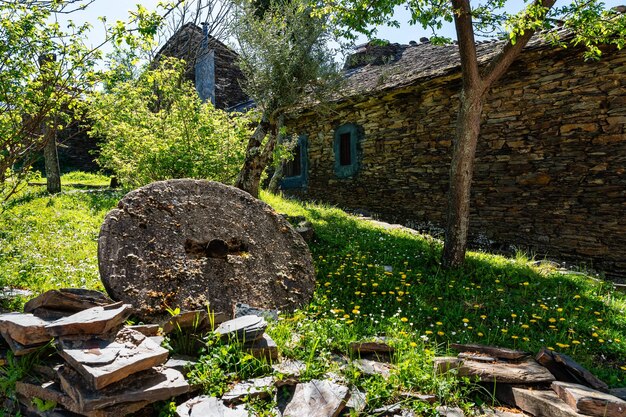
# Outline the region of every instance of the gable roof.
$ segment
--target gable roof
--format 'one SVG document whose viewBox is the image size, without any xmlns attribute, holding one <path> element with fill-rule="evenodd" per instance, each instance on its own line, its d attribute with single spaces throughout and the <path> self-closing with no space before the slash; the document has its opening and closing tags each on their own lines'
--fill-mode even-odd
<svg viewBox="0 0 626 417">
<path fill-rule="evenodd" d="M 387 46 L 387 58 L 381 60 L 379 56 L 374 57 L 372 63 L 356 66 L 350 64 L 350 59 L 344 71 L 345 81 L 340 96 L 344 99 L 357 95 L 369 95 L 388 90 L 400 88 L 439 77 L 460 72 L 460 57 L 457 44 L 441 45 L 434 45 L 428 42 L 406 45 L 392 44 Z M 498 54 L 506 41 L 484 41 L 476 44 L 476 48 L 479 64 L 483 64 Z M 522 54 L 532 50 L 555 48 L 539 37 L 535 35 L 524 49 Z M 367 54 L 368 45 L 362 45 L 355 55 Z M 565 30 L 559 30 L 560 39 L 565 39 L 571 35 Z"/>
</svg>

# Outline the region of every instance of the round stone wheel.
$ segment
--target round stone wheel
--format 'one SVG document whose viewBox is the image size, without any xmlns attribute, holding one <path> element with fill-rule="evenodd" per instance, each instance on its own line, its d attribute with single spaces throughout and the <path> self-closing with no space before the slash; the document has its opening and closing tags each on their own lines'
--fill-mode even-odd
<svg viewBox="0 0 626 417">
<path fill-rule="evenodd" d="M 107 214 L 101 229 L 98 242 L 99 268 L 103 284 L 112 298 L 133 305 L 139 317 L 145 320 L 159 319 L 167 315 L 167 309 L 195 310 L 209 307 L 211 311 L 231 313 L 236 303 L 245 303 L 255 307 L 291 311 L 309 302 L 316 285 L 311 255 L 306 243 L 284 218 L 263 202 L 236 188 L 210 181 L 182 179 L 156 182 L 130 192 L 119 202 L 118 207 Z"/>
</svg>

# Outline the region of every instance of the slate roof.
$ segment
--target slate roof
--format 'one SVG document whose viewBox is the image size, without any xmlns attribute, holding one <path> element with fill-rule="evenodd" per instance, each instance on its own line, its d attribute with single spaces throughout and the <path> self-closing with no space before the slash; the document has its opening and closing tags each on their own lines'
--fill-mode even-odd
<svg viewBox="0 0 626 417">
<path fill-rule="evenodd" d="M 367 95 L 411 85 L 438 77 L 447 75 L 460 71 L 460 57 L 457 44 L 443 45 L 435 45 L 428 43 L 420 43 L 411 45 L 404 45 L 392 44 L 395 48 L 395 56 L 389 56 L 386 63 L 381 63 L 379 58 L 375 63 L 343 70 L 346 79 L 340 95 L 345 99 L 355 95 Z M 495 56 L 504 45 L 505 41 L 485 41 L 477 43 L 477 53 L 480 63 L 484 63 Z M 529 42 L 524 51 L 540 49 L 551 47 L 541 38 L 535 37 Z M 559 35 L 567 36 L 567 32 L 563 31 Z"/>
</svg>

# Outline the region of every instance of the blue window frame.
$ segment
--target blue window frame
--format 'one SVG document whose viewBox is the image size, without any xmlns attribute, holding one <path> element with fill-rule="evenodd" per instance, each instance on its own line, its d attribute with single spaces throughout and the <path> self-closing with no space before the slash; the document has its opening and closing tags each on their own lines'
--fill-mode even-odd
<svg viewBox="0 0 626 417">
<path fill-rule="evenodd" d="M 334 170 L 337 177 L 344 178 L 354 176 L 358 171 L 361 151 L 360 146 L 360 141 L 363 135 L 361 127 L 352 123 L 339 126 L 335 131 L 333 148 L 335 156 Z"/>
<path fill-rule="evenodd" d="M 294 149 L 294 158 L 283 166 L 283 177 L 281 181 L 281 188 L 283 189 L 306 188 L 308 181 L 308 141 L 306 136 L 302 135 L 298 139 L 297 145 Z"/>
</svg>

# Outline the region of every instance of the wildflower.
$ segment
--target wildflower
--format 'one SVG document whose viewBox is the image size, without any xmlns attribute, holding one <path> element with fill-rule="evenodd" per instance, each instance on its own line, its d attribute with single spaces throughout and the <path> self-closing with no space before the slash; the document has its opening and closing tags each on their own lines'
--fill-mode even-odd
<svg viewBox="0 0 626 417">
<path fill-rule="evenodd" d="M 408 318 L 406 317 L 402 317 L 400 320 L 403 322 L 408 322 Z"/>
<path fill-rule="evenodd" d="M 410 342 L 410 346 L 414 348 L 417 347 L 417 343 L 413 342 Z"/>
<path fill-rule="evenodd" d="M 347 319 L 351 316 L 349 314 L 345 314 L 344 313 L 343 318 Z"/>
<path fill-rule="evenodd" d="M 488 317 L 485 315 L 481 315 L 480 318 L 484 320 L 485 319 Z"/>
<path fill-rule="evenodd" d="M 469 319 L 465 318 L 463 318 L 462 321 L 464 323 L 468 323 L 469 321 Z"/>
<path fill-rule="evenodd" d="M 426 336 L 427 335 L 429 335 L 433 334 L 433 332 L 429 330 L 425 331 Z"/>
<path fill-rule="evenodd" d="M 442 336 L 446 334 L 442 331 L 438 331 L 437 334 L 440 336 Z"/>
<path fill-rule="evenodd" d="M 573 299 L 574 298 L 575 299 L 579 299 L 580 297 L 580 295 L 574 295 Z"/>
<path fill-rule="evenodd" d="M 439 326 L 443 325 L 443 323 L 439 321 L 435 323 L 438 327 Z"/>
<path fill-rule="evenodd" d="M 557 321 L 556 319 L 551 317 L 550 319 L 549 317 L 548 321 L 551 323 L 555 323 Z"/>
<path fill-rule="evenodd" d="M 505 334 L 509 331 L 506 329 L 501 329 L 501 332 Z"/>
<path fill-rule="evenodd" d="M 516 318 L 517 316 L 517 314 L 513 313 L 511 315 L 512 318 Z"/>
<path fill-rule="evenodd" d="M 483 337 L 485 335 L 481 332 L 479 332 L 476 334 L 480 337 Z"/>
<path fill-rule="evenodd" d="M 575 345 L 581 344 L 580 343 L 580 341 L 576 340 L 573 340 L 571 343 Z"/>
<path fill-rule="evenodd" d="M 565 348 L 567 348 L 571 345 L 567 344 L 557 343 L 559 342 L 556 343 L 558 347 L 562 349 Z"/>
<path fill-rule="evenodd" d="M 521 327 L 524 329 L 528 329 L 530 326 L 526 324 L 522 324 Z"/>
<path fill-rule="evenodd" d="M 525 341 L 529 341 L 530 339 L 527 337 L 526 337 L 521 338 Z"/>
</svg>

